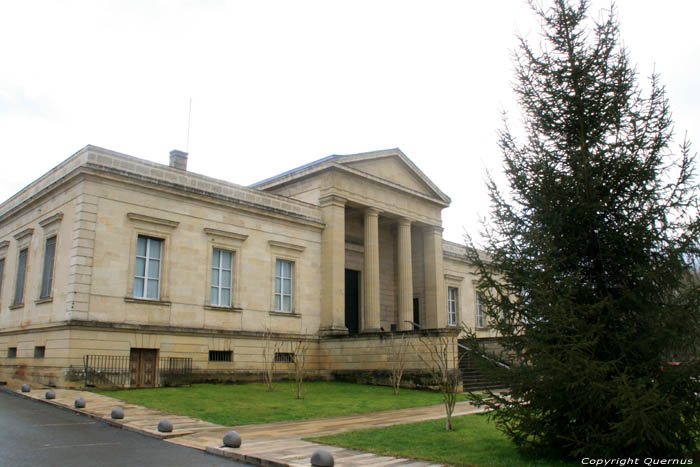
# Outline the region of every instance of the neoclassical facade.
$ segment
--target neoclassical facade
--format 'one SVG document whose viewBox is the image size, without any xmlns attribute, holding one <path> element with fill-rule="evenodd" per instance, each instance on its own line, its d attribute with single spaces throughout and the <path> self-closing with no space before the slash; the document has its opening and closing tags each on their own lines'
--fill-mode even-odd
<svg viewBox="0 0 700 467">
<path fill-rule="evenodd" d="M 463 246 L 442 240 L 441 213 L 450 200 L 398 149 L 325 158 L 246 187 L 188 172 L 186 152 L 172 151 L 169 165 L 162 165 L 88 145 L 0 205 L 0 377 L 15 377 L 58 385 L 81 385 L 85 355 L 119 356 L 131 359 L 131 385 L 153 385 L 155 381 L 136 373 L 153 358 L 191 358 L 194 371 L 204 379 L 236 379 L 258 374 L 263 365 L 265 346 L 273 342 L 280 371 L 290 364 L 283 357 L 302 339 L 308 348 L 307 371 L 322 378 L 343 377 L 358 372 L 387 370 L 393 356 L 388 335 L 404 335 L 415 344 L 406 366 L 417 371 L 424 365 L 418 340 L 457 335 L 456 327 L 462 324 L 489 338 L 473 287 L 472 268 L 466 263 Z"/>
</svg>

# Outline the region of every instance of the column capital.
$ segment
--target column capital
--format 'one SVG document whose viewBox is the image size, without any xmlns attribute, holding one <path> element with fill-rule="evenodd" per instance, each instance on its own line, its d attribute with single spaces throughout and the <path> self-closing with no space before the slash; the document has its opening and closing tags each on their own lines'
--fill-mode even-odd
<svg viewBox="0 0 700 467">
<path fill-rule="evenodd" d="M 364 210 L 365 216 L 378 216 L 380 212 L 380 210 L 374 207 L 366 207 Z"/>
<path fill-rule="evenodd" d="M 319 200 L 320 207 L 325 207 L 331 205 L 339 207 L 343 207 L 347 204 L 347 199 L 333 194 L 332 194 L 321 197 Z"/>
<path fill-rule="evenodd" d="M 444 230 L 443 227 L 439 226 L 430 225 L 425 227 L 424 227 L 423 231 L 429 233 L 438 234 L 442 234 L 443 230 Z"/>
<path fill-rule="evenodd" d="M 405 217 L 400 217 L 397 222 L 399 226 L 409 226 L 411 225 L 413 221 L 409 218 Z"/>
</svg>

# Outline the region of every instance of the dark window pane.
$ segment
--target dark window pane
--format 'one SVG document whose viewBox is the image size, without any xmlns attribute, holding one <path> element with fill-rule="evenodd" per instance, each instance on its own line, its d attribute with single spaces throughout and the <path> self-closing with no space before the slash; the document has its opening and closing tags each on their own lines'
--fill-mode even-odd
<svg viewBox="0 0 700 467">
<path fill-rule="evenodd" d="M 4 275 L 4 271 L 5 259 L 3 258 L 1 259 L 0 260 L 0 298 L 2 295 L 2 287 Z"/>
<path fill-rule="evenodd" d="M 45 346 L 36 346 L 34 350 L 34 358 L 39 358 L 43 359 L 45 356 Z"/>
<path fill-rule="evenodd" d="M 160 259 L 161 255 L 161 250 L 162 240 L 156 239 L 149 239 L 149 249 L 150 247 L 149 254 L 150 258 L 155 259 Z"/>
<path fill-rule="evenodd" d="M 42 285 L 40 298 L 47 298 L 51 296 L 52 283 L 53 279 L 54 260 L 55 256 L 56 236 L 51 238 L 47 239 L 45 248 L 44 267 L 42 279 Z"/>
<path fill-rule="evenodd" d="M 14 299 L 13 304 L 17 305 L 23 303 L 24 286 L 26 270 L 28 250 L 26 248 L 20 251 L 18 265 L 16 286 Z"/>
<path fill-rule="evenodd" d="M 229 288 L 222 288 L 221 291 L 221 303 L 218 305 L 225 306 L 231 306 L 231 297 L 230 293 L 231 293 Z"/>
<path fill-rule="evenodd" d="M 137 256 L 142 256 L 142 257 L 146 255 L 146 245 L 147 241 L 146 237 L 139 236 L 138 238 L 137 247 Z"/>
<path fill-rule="evenodd" d="M 141 277 L 145 277 L 145 258 L 136 257 L 135 268 L 135 276 Z"/>
<path fill-rule="evenodd" d="M 211 305 L 216 306 L 220 305 L 218 299 L 218 288 L 216 287 L 211 287 L 211 294 L 210 301 Z"/>
<path fill-rule="evenodd" d="M 134 285 L 134 296 L 139 298 L 143 298 L 144 296 L 144 279 L 140 278 L 135 278 Z"/>
<path fill-rule="evenodd" d="M 231 362 L 233 355 L 233 351 L 217 351 L 209 350 L 209 361 L 218 362 Z"/>
</svg>

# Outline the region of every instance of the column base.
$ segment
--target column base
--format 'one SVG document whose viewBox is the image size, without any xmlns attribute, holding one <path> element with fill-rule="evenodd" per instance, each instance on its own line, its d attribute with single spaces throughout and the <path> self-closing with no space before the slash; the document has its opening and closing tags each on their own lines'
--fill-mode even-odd
<svg viewBox="0 0 700 467">
<path fill-rule="evenodd" d="M 344 326 L 331 326 L 329 327 L 324 327 L 319 329 L 319 336 L 330 336 L 349 335 L 349 330 Z"/>
<path fill-rule="evenodd" d="M 379 328 L 365 328 L 367 329 L 363 329 L 359 332 L 362 334 L 363 333 L 379 333 L 386 332 Z"/>
</svg>

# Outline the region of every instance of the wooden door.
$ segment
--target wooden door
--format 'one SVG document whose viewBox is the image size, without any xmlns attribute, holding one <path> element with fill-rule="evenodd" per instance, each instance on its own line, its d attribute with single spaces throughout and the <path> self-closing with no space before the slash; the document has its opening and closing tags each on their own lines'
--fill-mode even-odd
<svg viewBox="0 0 700 467">
<path fill-rule="evenodd" d="M 132 348 L 130 356 L 130 378 L 132 387 L 155 387 L 156 383 L 157 359 L 158 349 L 144 349 Z"/>
</svg>

